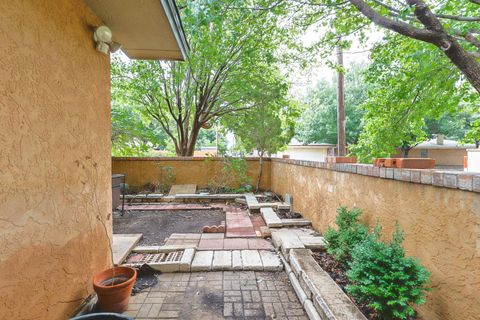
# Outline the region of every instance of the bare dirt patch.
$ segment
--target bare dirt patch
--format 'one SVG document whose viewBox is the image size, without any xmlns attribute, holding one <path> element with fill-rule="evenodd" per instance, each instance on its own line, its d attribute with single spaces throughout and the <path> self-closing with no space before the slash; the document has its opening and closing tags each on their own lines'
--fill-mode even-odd
<svg viewBox="0 0 480 320">
<path fill-rule="evenodd" d="M 172 233 L 201 233 L 204 225 L 218 225 L 225 220 L 225 214 L 223 210 L 187 210 L 185 211 L 133 211 L 127 212 L 122 216 L 118 213 L 114 213 L 113 224 L 113 234 L 121 233 L 125 234 L 138 233 L 144 234 L 140 244 L 143 245 L 163 245 L 165 242 L 165 238 L 169 237 Z"/>
</svg>

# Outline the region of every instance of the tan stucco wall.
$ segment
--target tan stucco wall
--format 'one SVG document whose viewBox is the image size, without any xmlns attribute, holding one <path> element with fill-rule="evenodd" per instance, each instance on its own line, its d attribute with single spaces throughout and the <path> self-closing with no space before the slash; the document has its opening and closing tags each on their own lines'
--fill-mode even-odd
<svg viewBox="0 0 480 320">
<path fill-rule="evenodd" d="M 271 189 L 279 194 L 291 193 L 293 197 L 294 209 L 313 221 L 314 228 L 323 232 L 334 222 L 336 208 L 340 206 L 356 206 L 362 209 L 367 223 L 374 224 L 378 219 L 386 235 L 390 236 L 396 220 L 405 232 L 405 247 L 408 254 L 418 258 L 431 272 L 431 280 L 433 291 L 429 293 L 427 303 L 418 309 L 423 319 L 476 319 L 480 313 L 480 197 L 478 193 L 405 182 L 323 169 L 279 162 L 272 159 L 271 168 Z"/>
<path fill-rule="evenodd" d="M 196 158 L 112 158 L 112 172 L 115 174 L 127 174 L 126 181 L 130 186 L 139 187 L 143 186 L 154 181 L 158 181 L 160 176 L 161 168 L 165 166 L 173 167 L 173 171 L 176 176 L 175 184 L 197 184 L 198 187 L 206 187 L 214 175 L 221 170 L 222 165 L 221 158 L 209 158 L 205 162 L 206 158 L 199 157 Z M 265 159 L 263 165 L 263 171 L 260 185 L 260 189 L 264 190 L 270 188 L 270 159 Z M 255 158 L 247 158 L 248 172 L 252 184 L 256 184 L 258 172 L 258 160 Z"/>
<path fill-rule="evenodd" d="M 0 1 L 0 155 L 0 319 L 67 319 L 91 290 L 91 277 L 109 265 L 109 253 L 103 221 L 107 230 L 111 230 L 111 187 L 109 83 L 109 58 L 95 51 L 90 26 L 99 23 L 81 0 L 34 0 L 30 1 Z"/>
</svg>

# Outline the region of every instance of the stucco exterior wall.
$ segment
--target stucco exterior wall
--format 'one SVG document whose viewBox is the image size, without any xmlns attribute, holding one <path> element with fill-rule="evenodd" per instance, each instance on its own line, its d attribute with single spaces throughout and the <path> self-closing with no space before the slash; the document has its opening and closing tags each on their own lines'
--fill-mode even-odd
<svg viewBox="0 0 480 320">
<path fill-rule="evenodd" d="M 91 27 L 100 23 L 81 0 L 35 0 L 31 1 L 0 1 L 0 155 L 0 319 L 66 319 L 92 291 L 91 280 L 93 275 L 111 264 L 107 236 L 111 231 L 111 195 L 109 58 L 95 51 Z"/>
<path fill-rule="evenodd" d="M 294 209 L 312 221 L 315 228 L 321 232 L 334 223 L 336 208 L 340 206 L 357 207 L 363 209 L 365 221 L 372 225 L 379 221 L 385 233 L 389 238 L 397 220 L 405 233 L 405 246 L 407 254 L 418 258 L 431 271 L 431 283 L 433 291 L 428 294 L 427 303 L 418 309 L 422 319 L 476 319 L 480 313 L 479 293 L 480 285 L 480 198 L 479 193 L 387 179 L 293 164 L 271 159 L 271 186 L 273 191 L 281 194 L 290 193 L 293 197 Z"/>
<path fill-rule="evenodd" d="M 207 187 L 213 176 L 222 169 L 222 165 L 221 158 L 188 157 L 182 158 L 178 157 L 148 158 L 139 158 L 132 157 L 126 158 L 114 157 L 112 160 L 112 172 L 115 174 L 127 174 L 126 181 L 130 186 L 139 187 L 143 186 L 154 181 L 158 181 L 160 176 L 161 168 L 165 166 L 169 166 L 173 168 L 173 172 L 176 176 L 175 184 L 197 184 L 198 187 Z M 270 159 L 265 159 L 263 165 L 263 171 L 260 185 L 260 189 L 264 190 L 270 188 Z M 255 185 L 258 173 L 258 158 L 247 158 L 248 172 L 252 184 Z"/>
</svg>

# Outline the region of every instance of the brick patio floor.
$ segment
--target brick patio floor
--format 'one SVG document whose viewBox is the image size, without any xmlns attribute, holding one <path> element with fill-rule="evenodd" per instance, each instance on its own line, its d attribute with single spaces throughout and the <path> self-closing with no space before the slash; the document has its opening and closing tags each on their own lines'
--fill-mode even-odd
<svg viewBox="0 0 480 320">
<path fill-rule="evenodd" d="M 224 272 L 182 273 L 163 274 L 158 276 L 159 282 L 154 286 L 131 298 L 127 314 L 138 319 L 234 319 L 285 319 L 289 320 L 300 319 L 308 319 L 291 285 L 285 272 L 240 272 L 225 271 Z"/>
</svg>

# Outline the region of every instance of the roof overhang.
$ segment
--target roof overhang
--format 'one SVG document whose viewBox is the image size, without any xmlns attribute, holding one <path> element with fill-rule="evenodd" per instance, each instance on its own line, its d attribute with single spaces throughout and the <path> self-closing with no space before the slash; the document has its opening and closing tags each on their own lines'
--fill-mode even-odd
<svg viewBox="0 0 480 320">
<path fill-rule="evenodd" d="M 188 46 L 178 11 L 174 0 L 85 0 L 87 4 L 91 9 L 103 22 L 107 26 L 112 30 L 114 40 L 122 45 L 122 51 L 131 59 L 176 60 L 185 60 L 188 52 Z"/>
</svg>

